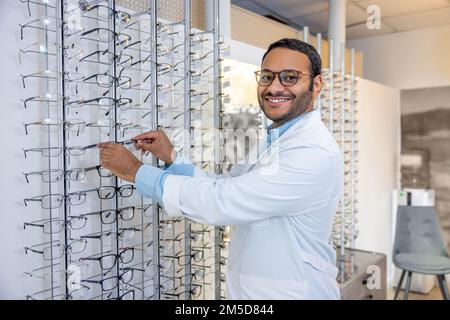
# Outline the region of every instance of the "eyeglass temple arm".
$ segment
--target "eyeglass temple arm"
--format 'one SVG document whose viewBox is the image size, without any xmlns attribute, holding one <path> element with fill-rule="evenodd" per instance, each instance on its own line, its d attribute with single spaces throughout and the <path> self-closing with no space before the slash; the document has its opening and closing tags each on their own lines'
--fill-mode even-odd
<svg viewBox="0 0 450 320">
<path fill-rule="evenodd" d="M 33 223 L 29 222 L 25 222 L 23 228 L 26 229 L 26 226 L 31 226 L 42 227 L 43 229 L 44 225 L 42 224 Z"/>
<path fill-rule="evenodd" d="M 23 102 L 25 110 L 27 107 L 27 103 L 32 100 L 38 98 L 42 96 L 32 96 L 34 97 L 30 97 L 25 99 L 21 99 L 22 103 Z"/>
<path fill-rule="evenodd" d="M 79 258 L 79 260 L 80 262 L 88 260 L 89 261 L 97 261 L 103 258 L 101 257 L 83 257 Z"/>
<path fill-rule="evenodd" d="M 22 173 L 24 176 L 28 184 L 29 182 L 28 176 L 31 175 L 37 174 L 42 172 L 30 172 L 28 173 Z"/>
<path fill-rule="evenodd" d="M 107 49 L 103 51 L 102 50 L 98 50 L 89 54 L 85 56 L 80 58 L 79 61 L 80 62 L 86 61 L 88 62 L 90 61 L 85 60 L 92 56 L 97 55 L 101 53 L 102 54 L 107 54 L 105 53 L 109 51 L 109 49 Z"/>
<path fill-rule="evenodd" d="M 104 280 L 94 280 L 84 279 L 79 282 L 91 283 L 93 283 L 102 284 L 100 283 Z"/>
<path fill-rule="evenodd" d="M 24 203 L 26 207 L 27 206 L 27 202 L 30 201 L 42 202 L 42 198 L 38 199 L 34 198 L 26 198 L 28 199 L 24 199 Z"/>
<path fill-rule="evenodd" d="M 93 75 L 92 75 L 88 77 L 83 79 L 83 82 L 85 82 L 93 78 L 95 78 L 99 75 L 95 74 Z"/>
<path fill-rule="evenodd" d="M 25 254 L 28 254 L 28 250 L 29 251 L 36 253 L 43 254 L 44 252 L 45 251 L 38 250 L 28 247 L 24 247 L 25 251 Z"/>
</svg>

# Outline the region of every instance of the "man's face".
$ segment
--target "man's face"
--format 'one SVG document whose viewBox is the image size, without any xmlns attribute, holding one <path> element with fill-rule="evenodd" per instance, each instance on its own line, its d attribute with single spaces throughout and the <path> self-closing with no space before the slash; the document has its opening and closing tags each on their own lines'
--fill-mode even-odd
<svg viewBox="0 0 450 320">
<path fill-rule="evenodd" d="M 274 122 L 274 126 L 278 126 L 283 124 L 301 114 L 311 109 L 313 100 L 317 95 L 320 90 L 321 80 L 320 75 L 314 79 L 306 75 L 301 75 L 296 84 L 292 86 L 284 86 L 279 82 L 278 73 L 272 83 L 268 86 L 258 85 L 257 91 L 259 104 L 262 110 L 268 118 Z M 308 56 L 298 51 L 285 48 L 275 48 L 266 55 L 261 67 L 262 70 L 269 70 L 273 72 L 278 72 L 284 70 L 296 70 L 311 73 L 311 65 Z M 314 87 L 313 92 L 309 91 L 311 81 L 314 81 Z"/>
</svg>

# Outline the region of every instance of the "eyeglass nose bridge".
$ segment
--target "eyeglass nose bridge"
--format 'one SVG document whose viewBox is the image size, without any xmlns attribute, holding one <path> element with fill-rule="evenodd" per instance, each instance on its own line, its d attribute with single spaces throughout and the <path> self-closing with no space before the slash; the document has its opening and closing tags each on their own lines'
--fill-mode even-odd
<svg viewBox="0 0 450 320">
<path fill-rule="evenodd" d="M 276 80 L 278 81 L 278 85 L 283 87 L 286 86 L 282 81 L 281 72 L 284 72 L 284 70 L 283 70 L 279 72 L 271 72 L 273 73 L 273 77 L 272 80 L 269 85 L 266 86 L 269 87 L 273 85 Z"/>
<path fill-rule="evenodd" d="M 259 71 L 255 72 L 256 79 L 259 86 L 260 85 L 265 87 L 269 87 L 272 86 L 275 80 L 276 79 L 277 79 L 280 86 L 285 86 L 282 81 L 282 79 L 280 73 L 286 71 L 284 70 L 277 72 L 267 70 L 264 72 L 268 72 L 272 73 L 273 77 L 269 84 L 262 84 L 260 83 L 261 81 L 257 79 L 262 76 L 261 75 L 262 71 Z"/>
</svg>

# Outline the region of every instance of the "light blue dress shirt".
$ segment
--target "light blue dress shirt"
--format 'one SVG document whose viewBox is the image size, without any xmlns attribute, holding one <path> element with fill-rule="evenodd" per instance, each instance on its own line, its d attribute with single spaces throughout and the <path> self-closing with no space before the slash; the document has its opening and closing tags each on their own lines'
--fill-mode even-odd
<svg viewBox="0 0 450 320">
<path fill-rule="evenodd" d="M 164 191 L 163 189 L 165 178 L 166 180 L 168 174 L 187 176 L 193 177 L 195 169 L 195 165 L 187 159 L 177 154 L 176 160 L 170 165 L 164 166 L 164 170 L 148 165 L 142 165 L 137 172 L 135 179 L 137 192 L 146 197 L 151 198 L 161 204 Z M 267 144 L 269 145 L 284 133 L 301 118 L 305 115 L 303 114 L 278 127 L 274 128 L 268 127 Z"/>
</svg>

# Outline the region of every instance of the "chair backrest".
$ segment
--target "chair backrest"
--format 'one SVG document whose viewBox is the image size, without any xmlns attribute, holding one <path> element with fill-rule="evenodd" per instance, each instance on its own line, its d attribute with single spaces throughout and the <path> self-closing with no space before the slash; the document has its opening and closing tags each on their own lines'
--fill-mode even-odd
<svg viewBox="0 0 450 320">
<path fill-rule="evenodd" d="M 437 215 L 434 207 L 399 206 L 398 208 L 394 246 L 393 252 L 394 256 L 399 253 L 409 253 L 444 256 L 448 256 L 448 254 L 443 239 Z"/>
</svg>

